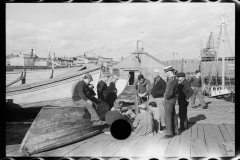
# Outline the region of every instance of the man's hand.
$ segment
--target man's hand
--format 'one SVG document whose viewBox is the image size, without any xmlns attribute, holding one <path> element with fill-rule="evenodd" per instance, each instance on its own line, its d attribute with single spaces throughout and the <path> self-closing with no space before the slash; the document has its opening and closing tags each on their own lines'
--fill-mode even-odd
<svg viewBox="0 0 240 160">
<path fill-rule="evenodd" d="M 90 105 L 92 105 L 92 102 L 89 100 L 87 100 L 87 103 Z"/>
<path fill-rule="evenodd" d="M 187 102 L 189 102 L 189 99 L 186 99 Z"/>
<path fill-rule="evenodd" d="M 139 97 L 143 97 L 147 94 L 145 93 L 141 94 L 139 93 L 138 92 Z"/>
</svg>

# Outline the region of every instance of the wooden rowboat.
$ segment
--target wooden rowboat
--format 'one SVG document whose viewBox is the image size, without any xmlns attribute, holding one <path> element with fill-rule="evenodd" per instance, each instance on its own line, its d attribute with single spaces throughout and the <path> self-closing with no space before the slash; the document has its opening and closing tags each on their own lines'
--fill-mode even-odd
<svg viewBox="0 0 240 160">
<path fill-rule="evenodd" d="M 52 101 L 66 98 L 70 98 L 72 96 L 71 89 L 74 83 L 78 82 L 82 78 L 84 74 L 88 73 L 92 75 L 93 79 L 93 82 L 91 82 L 95 87 L 96 88 L 99 78 L 100 78 L 101 68 L 100 66 L 96 66 L 98 67 L 94 67 L 73 73 L 70 74 L 65 76 L 57 77 L 52 79 L 46 80 L 39 82 L 17 86 L 11 87 L 6 88 L 6 100 L 9 101 L 13 102 L 14 104 L 18 104 L 21 108 L 27 107 L 31 107 L 30 103 L 37 103 L 41 102 Z"/>
<path fill-rule="evenodd" d="M 90 115 L 84 106 L 75 106 L 73 103 L 72 106 L 63 107 L 55 106 L 47 107 L 43 107 L 35 119 L 30 128 L 26 134 L 23 140 L 19 151 L 21 155 L 27 156 L 43 151 L 59 147 L 68 144 L 78 141 L 97 134 L 102 132 L 103 126 L 92 126 L 91 121 Z M 106 112 L 110 110 L 110 109 L 106 102 L 102 102 L 97 105 L 98 106 L 94 105 L 99 116 L 103 120 Z"/>
<path fill-rule="evenodd" d="M 59 101 L 54 100 L 42 102 L 35 103 L 35 106 L 42 106 L 41 110 L 38 114 L 24 138 L 19 151 L 22 155 L 27 156 L 40 152 L 47 150 L 56 148 L 65 145 L 76 142 L 94 135 L 101 133 L 104 126 L 92 126 L 91 120 L 91 116 L 85 108 L 85 106 L 77 106 L 73 104 L 70 97 L 63 100 Z M 98 104 L 93 104 L 94 107 L 99 115 L 100 119 L 104 119 L 105 115 L 110 109 L 106 102 L 103 101 Z M 121 78 L 116 82 L 116 86 L 119 91 L 118 94 L 119 96 L 123 90 L 124 90 L 129 80 L 125 78 Z M 32 107 L 34 105 L 28 104 Z"/>
</svg>

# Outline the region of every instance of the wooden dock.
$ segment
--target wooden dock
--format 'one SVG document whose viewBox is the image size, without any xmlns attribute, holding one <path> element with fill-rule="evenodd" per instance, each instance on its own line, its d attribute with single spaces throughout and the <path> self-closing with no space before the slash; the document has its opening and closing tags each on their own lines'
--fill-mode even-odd
<svg viewBox="0 0 240 160">
<path fill-rule="evenodd" d="M 148 136 L 144 137 L 131 135 L 131 136 L 124 140 L 118 140 L 109 135 L 102 133 L 98 135 L 78 142 L 73 144 L 69 145 L 56 149 L 32 155 L 34 157 L 127 157 L 144 157 L 148 158 L 171 157 L 209 157 L 213 158 L 220 157 L 227 157 L 235 155 L 234 147 L 235 137 L 235 126 L 232 124 L 196 124 L 192 125 L 189 129 L 174 137 L 170 139 L 160 139 L 164 135 L 160 133 L 153 136 Z M 11 157 L 16 157 L 21 156 L 18 152 L 20 144 L 16 145 L 10 145 L 6 147 L 6 156 Z"/>
<path fill-rule="evenodd" d="M 164 133 L 159 133 L 153 136 L 144 137 L 132 135 L 124 140 L 118 140 L 109 135 L 102 133 L 97 135 L 66 146 L 32 155 L 32 157 L 123 157 L 127 158 L 132 157 L 144 157 L 148 158 L 171 157 L 177 157 L 181 158 L 190 157 L 207 157 L 211 158 L 222 157 L 230 157 L 235 156 L 235 104 L 224 100 L 205 98 L 205 102 L 208 103 L 209 109 L 203 109 L 199 107 L 195 109 L 188 107 L 188 118 L 190 123 L 190 127 L 189 129 L 170 139 L 161 139 Z M 17 157 L 21 156 L 18 152 L 20 145 L 21 144 L 7 145 L 6 148 L 6 157 Z M 176 112 L 178 115 L 178 105 L 176 105 Z M 199 104 L 198 98 L 195 104 Z"/>
</svg>

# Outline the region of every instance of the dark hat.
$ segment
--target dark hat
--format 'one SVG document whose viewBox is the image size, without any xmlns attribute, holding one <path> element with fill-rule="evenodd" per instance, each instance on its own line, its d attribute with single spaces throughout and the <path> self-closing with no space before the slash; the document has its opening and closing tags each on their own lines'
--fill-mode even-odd
<svg viewBox="0 0 240 160">
<path fill-rule="evenodd" d="M 185 73 L 181 72 L 179 72 L 179 74 L 178 72 L 176 76 L 179 77 L 185 77 Z"/>
<path fill-rule="evenodd" d="M 93 80 L 93 79 L 91 75 L 87 73 L 87 74 L 84 75 L 84 78 L 89 78 L 92 82 Z"/>
<path fill-rule="evenodd" d="M 165 73 L 166 72 L 170 71 L 174 71 L 173 67 L 172 66 L 168 66 L 164 68 Z"/>
<path fill-rule="evenodd" d="M 202 72 L 200 70 L 196 70 L 195 72 L 196 74 Z"/>
</svg>

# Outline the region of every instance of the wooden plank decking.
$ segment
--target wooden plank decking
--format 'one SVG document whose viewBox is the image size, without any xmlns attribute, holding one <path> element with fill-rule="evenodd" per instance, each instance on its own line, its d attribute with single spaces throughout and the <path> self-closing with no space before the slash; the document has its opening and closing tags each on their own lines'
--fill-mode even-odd
<svg viewBox="0 0 240 160">
<path fill-rule="evenodd" d="M 234 155 L 234 150 L 231 151 L 227 150 L 225 144 L 230 144 L 234 142 L 230 135 L 235 136 L 235 133 L 231 131 L 234 125 L 228 124 L 211 124 L 208 123 L 204 124 L 193 124 L 189 129 L 174 137 L 170 139 L 161 139 L 164 133 L 160 133 L 153 136 L 149 136 L 143 137 L 131 135 L 130 137 L 124 140 L 120 140 L 114 139 L 111 135 L 107 135 L 103 133 L 98 135 L 73 144 L 69 145 L 56 149 L 32 155 L 34 157 L 102 157 L 144 157 L 148 158 L 169 157 L 228 157 Z M 20 156 L 18 152 L 19 145 L 13 145 L 5 147 L 7 151 L 6 155 L 12 157 L 16 156 Z"/>
<path fill-rule="evenodd" d="M 170 139 L 161 139 L 164 133 L 160 133 L 153 136 L 145 137 L 134 136 L 132 135 L 128 138 L 124 140 L 118 140 L 109 135 L 102 133 L 93 137 L 65 146 L 55 149 L 32 155 L 32 157 L 127 157 L 125 158 L 134 157 L 159 158 L 160 157 L 207 157 L 211 158 L 222 157 L 231 157 L 235 155 L 235 113 L 231 111 L 235 109 L 235 104 L 224 100 L 205 98 L 205 101 L 209 103 L 209 109 L 203 109 L 199 107 L 195 109 L 188 107 L 188 116 L 190 123 L 190 127 L 189 129 Z M 6 145 L 6 156 L 13 157 L 20 157 L 18 151 L 20 144 Z M 130 96 L 127 94 L 123 96 L 123 99 Z M 176 112 L 178 115 L 178 105 L 176 105 Z M 196 99 L 196 105 L 200 102 Z"/>
</svg>

